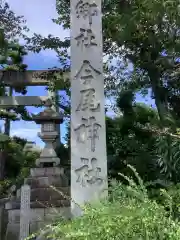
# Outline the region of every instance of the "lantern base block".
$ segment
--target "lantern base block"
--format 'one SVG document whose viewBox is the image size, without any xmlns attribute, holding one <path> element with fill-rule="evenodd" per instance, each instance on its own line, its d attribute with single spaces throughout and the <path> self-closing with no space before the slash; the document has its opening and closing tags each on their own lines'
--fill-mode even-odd
<svg viewBox="0 0 180 240">
<path fill-rule="evenodd" d="M 45 166 L 47 163 L 52 164 L 52 167 L 55 167 L 60 165 L 60 159 L 57 157 L 43 157 L 36 160 L 36 165 L 37 167 L 41 167 L 41 168 Z"/>
</svg>

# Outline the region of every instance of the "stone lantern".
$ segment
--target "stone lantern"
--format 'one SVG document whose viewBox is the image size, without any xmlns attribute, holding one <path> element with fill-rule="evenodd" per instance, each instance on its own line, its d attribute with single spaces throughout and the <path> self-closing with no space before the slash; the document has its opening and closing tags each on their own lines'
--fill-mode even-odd
<svg viewBox="0 0 180 240">
<path fill-rule="evenodd" d="M 45 145 L 45 146 L 41 153 L 40 158 L 36 160 L 36 166 L 39 167 L 48 167 L 57 166 L 60 164 L 60 160 L 57 156 L 53 146 L 54 141 L 55 141 L 58 136 L 58 132 L 56 130 L 56 126 L 57 124 L 61 124 L 63 121 L 63 115 L 54 111 L 51 107 L 47 107 L 44 111 L 36 115 L 32 114 L 32 118 L 37 124 L 41 124 L 41 132 L 37 135 L 44 141 Z"/>
</svg>

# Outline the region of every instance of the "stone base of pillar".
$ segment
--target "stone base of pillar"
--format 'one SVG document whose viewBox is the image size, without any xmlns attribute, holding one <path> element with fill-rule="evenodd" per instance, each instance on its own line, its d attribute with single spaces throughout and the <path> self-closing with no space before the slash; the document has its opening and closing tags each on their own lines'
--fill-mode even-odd
<svg viewBox="0 0 180 240">
<path fill-rule="evenodd" d="M 68 219 L 71 218 L 70 199 L 70 191 L 69 182 L 67 178 L 64 173 L 64 169 L 56 167 L 51 167 L 49 168 L 32 168 L 30 176 L 24 180 L 24 184 L 28 184 L 31 188 L 30 201 L 30 211 L 29 215 L 30 229 L 30 234 L 36 232 L 47 224 L 50 224 L 61 217 Z M 8 223 L 5 240 L 19 240 L 20 214 L 20 209 L 21 201 L 20 203 L 21 196 L 20 191 L 17 191 L 16 198 L 6 204 L 6 209 L 8 213 Z"/>
</svg>

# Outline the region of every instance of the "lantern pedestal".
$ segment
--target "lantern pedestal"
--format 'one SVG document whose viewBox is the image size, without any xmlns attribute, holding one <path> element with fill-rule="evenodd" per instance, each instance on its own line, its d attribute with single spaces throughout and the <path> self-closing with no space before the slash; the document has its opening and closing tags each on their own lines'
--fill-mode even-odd
<svg viewBox="0 0 180 240">
<path fill-rule="evenodd" d="M 36 166 L 43 167 L 47 166 L 52 167 L 58 166 L 60 164 L 60 160 L 57 156 L 53 146 L 54 141 L 55 141 L 57 136 L 58 136 L 57 132 L 50 132 L 49 134 L 47 133 L 40 133 L 38 134 L 40 138 L 44 141 L 45 145 L 45 146 L 40 155 L 40 158 L 36 160 Z"/>
</svg>

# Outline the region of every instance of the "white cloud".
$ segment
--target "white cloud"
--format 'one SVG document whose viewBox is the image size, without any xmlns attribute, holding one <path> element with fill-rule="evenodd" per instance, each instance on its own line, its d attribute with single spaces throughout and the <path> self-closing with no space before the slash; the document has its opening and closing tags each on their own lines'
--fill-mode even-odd
<svg viewBox="0 0 180 240">
<path fill-rule="evenodd" d="M 20 128 L 18 129 L 12 129 L 11 134 L 13 136 L 18 136 L 22 138 L 27 138 L 28 140 L 32 140 L 36 138 L 37 137 L 38 129 L 32 129 Z"/>
<path fill-rule="evenodd" d="M 38 136 L 38 132 L 40 132 L 40 126 L 33 122 L 27 122 L 20 120 L 22 121 L 11 121 L 11 130 L 10 132 L 11 136 L 17 136 L 34 142 L 41 147 L 45 146 L 44 145 L 44 144 L 40 138 Z M 3 133 L 4 131 L 4 121 L 2 120 L 0 120 L 0 128 Z"/>
<path fill-rule="evenodd" d="M 40 132 L 40 126 L 33 122 L 17 121 L 13 122 L 12 121 L 11 128 L 11 136 L 16 136 L 27 139 L 27 140 L 35 142 L 36 144 L 40 146 L 44 146 L 44 144 L 38 136 L 38 132 Z"/>
<path fill-rule="evenodd" d="M 57 17 L 58 16 L 56 10 L 56 0 L 29 0 L 31 1 L 25 0 L 6 0 L 9 4 L 11 9 L 18 15 L 20 15 L 24 16 L 25 20 L 27 21 L 27 25 L 30 30 L 29 35 L 30 36 L 34 33 L 40 34 L 45 37 L 46 37 L 50 34 L 60 38 L 63 39 L 69 36 L 70 32 L 67 30 L 65 30 L 60 26 L 54 23 L 53 23 L 52 19 Z M 40 53 L 44 55 L 43 56 L 47 57 L 51 56 L 55 58 L 56 56 L 55 51 L 45 50 Z"/>
<path fill-rule="evenodd" d="M 24 17 L 27 21 L 27 25 L 30 29 L 31 33 L 35 32 L 47 36 L 48 34 L 52 34 L 56 36 L 62 37 L 66 37 L 66 31 L 64 31 L 61 27 L 56 24 L 52 22 L 52 19 L 57 17 L 56 6 L 56 0 L 30 0 L 32 1 L 24 0 L 7 0 L 12 10 L 18 15 L 23 15 Z"/>
</svg>

